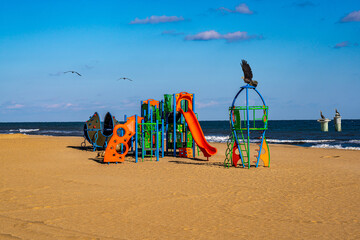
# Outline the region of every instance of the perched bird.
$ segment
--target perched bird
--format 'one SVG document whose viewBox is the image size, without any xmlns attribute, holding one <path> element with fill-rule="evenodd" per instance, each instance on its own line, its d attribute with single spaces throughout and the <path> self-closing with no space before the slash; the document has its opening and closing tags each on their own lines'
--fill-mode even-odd
<svg viewBox="0 0 360 240">
<path fill-rule="evenodd" d="M 78 75 L 78 76 L 82 76 L 82 75 L 75 71 L 67 71 L 63 73 L 65 74 L 71 72 L 69 73 L 74 73 Z"/>
<path fill-rule="evenodd" d="M 322 113 L 322 111 L 320 111 L 321 118 L 324 119 L 325 119 L 325 117 Z"/>
<path fill-rule="evenodd" d="M 134 81 L 131 79 L 126 77 L 122 77 L 117 80 L 124 79 L 122 80 Z"/>
<path fill-rule="evenodd" d="M 242 77 L 245 83 L 255 87 L 259 84 L 257 83 L 259 82 L 252 80 L 253 76 L 252 71 L 250 66 L 247 62 L 246 60 L 242 60 L 241 65 L 244 75 L 244 77 Z"/>
<path fill-rule="evenodd" d="M 340 116 L 340 113 L 336 110 L 338 109 L 335 109 L 336 115 Z"/>
</svg>

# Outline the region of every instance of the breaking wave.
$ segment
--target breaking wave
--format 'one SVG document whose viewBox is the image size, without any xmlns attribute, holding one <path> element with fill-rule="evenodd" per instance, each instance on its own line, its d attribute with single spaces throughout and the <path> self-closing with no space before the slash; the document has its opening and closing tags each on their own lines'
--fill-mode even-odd
<svg viewBox="0 0 360 240">
<path fill-rule="evenodd" d="M 41 129 L 12 129 L 8 131 L 13 132 L 18 132 L 22 133 L 35 132 L 39 131 Z"/>
<path fill-rule="evenodd" d="M 360 150 L 360 147 L 344 147 L 340 144 L 336 145 L 322 144 L 317 144 L 319 145 L 310 146 L 313 148 L 321 148 L 334 149 L 338 149 L 353 150 Z"/>
</svg>

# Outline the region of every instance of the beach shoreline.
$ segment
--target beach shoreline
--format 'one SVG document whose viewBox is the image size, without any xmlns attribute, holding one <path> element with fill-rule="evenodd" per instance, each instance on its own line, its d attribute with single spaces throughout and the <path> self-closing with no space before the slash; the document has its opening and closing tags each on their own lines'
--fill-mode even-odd
<svg viewBox="0 0 360 240">
<path fill-rule="evenodd" d="M 192 239 L 291 239 L 295 238 L 312 239 L 328 239 L 335 238 L 355 239 L 360 237 L 360 152 L 356 150 L 326 149 L 277 144 L 270 144 L 271 161 L 270 168 L 261 167 L 248 169 L 229 167 L 224 167 L 226 143 L 209 143 L 218 149 L 218 153 L 207 161 L 202 155 L 195 160 L 183 158 L 165 157 L 158 162 L 147 159 L 143 162 L 135 163 L 133 157 L 127 157 L 124 163 L 107 165 L 99 163 L 96 152 L 81 150 L 82 137 L 58 137 L 35 135 L 11 134 L 0 134 L 1 181 L 0 238 L 5 239 L 93 239 Z"/>
</svg>

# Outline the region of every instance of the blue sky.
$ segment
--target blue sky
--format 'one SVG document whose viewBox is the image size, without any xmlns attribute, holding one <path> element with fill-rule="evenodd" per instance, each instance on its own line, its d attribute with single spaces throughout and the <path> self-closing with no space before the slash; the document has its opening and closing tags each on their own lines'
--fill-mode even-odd
<svg viewBox="0 0 360 240">
<path fill-rule="evenodd" d="M 257 89 L 261 92 L 270 108 L 270 119 L 317 119 L 321 109 L 326 117 L 332 118 L 336 107 L 345 119 L 359 119 L 360 61 L 360 1 L 272 1 L 259 0 L 247 1 L 169 1 L 32 1 L 0 0 L 0 122 L 43 121 L 85 121 L 96 110 L 103 116 L 108 110 L 120 120 L 125 115 L 139 114 L 140 100 L 163 98 L 163 94 L 187 91 L 196 94 L 196 109 L 200 120 L 224 120 L 228 118 L 228 109 L 234 96 L 243 84 L 240 60 L 245 58 L 251 65 L 255 79 L 259 82 Z M 78 71 L 82 76 L 64 72 L 69 70 Z M 121 77 L 130 77 L 134 82 L 117 79 Z"/>
</svg>

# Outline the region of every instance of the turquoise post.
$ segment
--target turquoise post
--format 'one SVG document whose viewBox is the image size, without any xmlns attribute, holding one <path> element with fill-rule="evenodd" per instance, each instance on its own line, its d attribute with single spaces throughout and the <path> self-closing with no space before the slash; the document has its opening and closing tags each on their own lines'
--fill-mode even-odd
<svg viewBox="0 0 360 240">
<path fill-rule="evenodd" d="M 152 129 L 153 125 L 150 125 L 150 148 L 151 146 L 150 151 L 151 158 L 152 160 L 153 152 L 153 127 Z M 153 123 L 152 113 L 153 114 L 152 108 L 150 108 L 150 112 L 148 113 L 150 118 L 150 123 Z"/>
<path fill-rule="evenodd" d="M 145 144 L 144 141 L 144 127 L 145 129 L 144 123 L 144 119 L 142 119 L 141 123 L 142 123 L 141 127 L 142 137 L 142 159 L 144 159 Z"/>
<path fill-rule="evenodd" d="M 159 161 L 159 139 L 158 135 L 159 137 L 158 132 L 159 134 L 158 129 L 159 126 L 158 125 L 158 120 L 156 120 L 156 161 Z"/>
<path fill-rule="evenodd" d="M 139 116 L 135 115 L 135 143 L 134 141 L 135 147 L 135 161 L 137 164 L 138 160 L 138 148 L 137 144 L 138 140 L 138 122 L 137 124 L 138 120 L 137 121 L 138 117 Z"/>
<path fill-rule="evenodd" d="M 249 156 L 250 152 L 250 128 L 249 111 L 248 94 L 248 88 L 246 88 L 246 108 L 247 124 L 247 152 L 248 168 L 250 168 L 250 154 Z M 241 151 L 240 148 L 239 151 Z"/>
<path fill-rule="evenodd" d="M 161 104 L 161 121 L 162 119 L 161 124 L 161 143 L 162 159 L 164 156 L 164 103 L 162 99 Z"/>
<path fill-rule="evenodd" d="M 177 95 L 173 94 L 173 145 L 174 157 L 176 157 L 176 138 L 177 140 L 176 135 L 176 96 Z"/>
<path fill-rule="evenodd" d="M 161 143 L 162 149 L 161 147 L 162 151 L 161 149 L 162 153 L 162 159 L 164 156 L 164 119 L 162 119 L 162 124 L 161 122 L 162 126 L 161 139 Z"/>
</svg>

